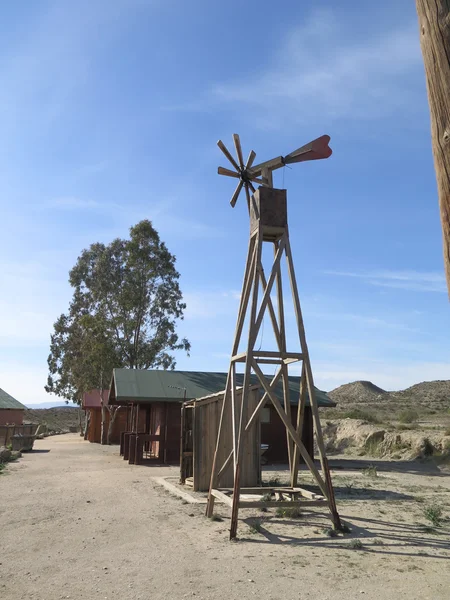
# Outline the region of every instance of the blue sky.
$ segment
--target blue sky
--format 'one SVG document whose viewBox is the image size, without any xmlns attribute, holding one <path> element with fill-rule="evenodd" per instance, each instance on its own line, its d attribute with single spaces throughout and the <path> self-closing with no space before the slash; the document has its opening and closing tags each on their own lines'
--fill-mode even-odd
<svg viewBox="0 0 450 600">
<path fill-rule="evenodd" d="M 52 400 L 44 391 L 49 338 L 54 320 L 67 308 L 71 294 L 67 274 L 82 249 L 94 242 L 127 235 L 129 227 L 144 217 L 151 219 L 177 260 L 188 308 L 179 332 L 192 342 L 191 357 L 178 356 L 178 369 L 227 370 L 248 237 L 248 218 L 242 198 L 233 210 L 229 204 L 234 181 L 216 175 L 217 165 L 228 166 L 215 144 L 220 137 L 231 148 L 233 132 L 239 132 L 245 154 L 254 148 L 258 161 L 285 154 L 324 133 L 331 135 L 332 158 L 278 171 L 274 185 L 287 187 L 291 240 L 316 384 L 327 390 L 356 379 L 369 379 L 386 389 L 398 389 L 422 380 L 450 378 L 449 309 L 443 272 L 439 214 L 430 143 L 428 104 L 414 6 L 409 0 L 361 1 L 356 12 L 354 2 L 286 2 L 275 11 L 273 2 L 150 0 L 8 2 L 1 8 L 0 63 L 0 189 L 2 224 L 0 240 L 0 386 L 26 404 Z"/>
</svg>

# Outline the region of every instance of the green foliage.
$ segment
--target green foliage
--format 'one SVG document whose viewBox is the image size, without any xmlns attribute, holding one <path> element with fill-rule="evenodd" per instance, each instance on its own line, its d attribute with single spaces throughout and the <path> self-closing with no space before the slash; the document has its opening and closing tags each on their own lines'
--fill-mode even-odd
<svg viewBox="0 0 450 600">
<path fill-rule="evenodd" d="M 412 409 L 406 409 L 402 411 L 401 411 L 398 416 L 398 420 L 402 423 L 407 424 L 418 422 L 419 416 L 418 412 Z"/>
<path fill-rule="evenodd" d="M 433 456 L 435 449 L 432 443 L 429 438 L 424 438 L 423 443 L 423 447 L 422 451 L 424 456 L 426 457 Z"/>
<path fill-rule="evenodd" d="M 5 463 L 0 461 L 0 473 L 1 475 L 6 468 L 6 464 Z"/>
<path fill-rule="evenodd" d="M 349 541 L 348 546 L 351 549 L 362 549 L 363 547 L 362 541 L 358 539 L 354 539 Z"/>
<path fill-rule="evenodd" d="M 374 457 L 380 456 L 382 455 L 381 446 L 383 440 L 379 438 L 377 438 L 371 437 L 370 439 L 366 440 L 366 441 L 364 445 L 364 452 Z"/>
<path fill-rule="evenodd" d="M 377 424 L 381 422 L 376 416 L 371 413 L 367 411 L 356 408 L 349 410 L 342 413 L 342 418 L 356 419 L 365 421 L 369 423 Z"/>
<path fill-rule="evenodd" d="M 183 317 L 185 307 L 179 285 L 179 274 L 175 268 L 175 257 L 170 253 L 149 220 L 145 220 L 130 228 L 130 239 L 116 239 L 108 245 L 96 243 L 82 252 L 70 274 L 70 283 L 74 290 L 68 313 L 60 316 L 55 323 L 48 360 L 49 374 L 46 391 L 79 403 L 84 392 L 94 388 L 108 387 L 113 367 L 121 367 L 147 369 L 152 367 L 175 368 L 175 360 L 171 352 L 178 350 L 190 351 L 189 340 L 179 338 L 176 332 L 177 321 Z"/>
<path fill-rule="evenodd" d="M 272 500 L 272 493 L 269 492 L 261 496 L 260 500 L 264 502 L 267 502 Z"/>
<path fill-rule="evenodd" d="M 323 534 L 328 537 L 337 537 L 338 535 L 337 531 L 334 529 L 330 527 L 327 527 L 322 530 L 322 532 Z"/>
<path fill-rule="evenodd" d="M 433 526 L 437 527 L 441 526 L 442 522 L 442 517 L 443 511 L 441 507 L 435 504 L 431 505 L 424 506 L 423 513 L 425 518 L 431 522 Z"/>
<path fill-rule="evenodd" d="M 249 526 L 249 532 L 253 534 L 260 533 L 262 529 L 262 520 L 258 518 L 256 518 L 252 520 L 250 525 Z"/>
<path fill-rule="evenodd" d="M 277 508 L 276 512 L 276 516 L 278 517 L 285 518 L 291 518 L 295 519 L 303 517 L 303 515 L 299 507 L 295 506 L 293 507 L 281 507 Z"/>
<path fill-rule="evenodd" d="M 378 473 L 377 468 L 375 465 L 368 465 L 370 466 L 362 470 L 362 474 L 368 477 L 370 477 L 374 478 L 378 477 Z"/>
</svg>

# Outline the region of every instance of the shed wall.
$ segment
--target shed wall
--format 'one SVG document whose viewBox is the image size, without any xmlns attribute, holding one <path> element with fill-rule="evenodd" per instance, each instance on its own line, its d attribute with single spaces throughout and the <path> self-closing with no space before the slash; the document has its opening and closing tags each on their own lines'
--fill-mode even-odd
<svg viewBox="0 0 450 600">
<path fill-rule="evenodd" d="M 268 449 L 263 456 L 270 463 L 288 463 L 288 456 L 286 436 L 286 429 L 284 424 L 273 406 L 268 406 L 270 413 L 270 423 L 261 423 L 261 443 L 270 445 Z M 305 407 L 305 412 L 302 435 L 302 440 L 310 456 L 314 459 L 314 441 L 312 411 L 310 407 Z M 297 406 L 291 406 L 292 421 L 295 425 L 297 418 Z M 301 457 L 299 462 L 304 462 Z"/>
<path fill-rule="evenodd" d="M 24 416 L 24 409 L 0 409 L 0 425 L 14 424 L 15 425 L 22 425 Z"/>
<path fill-rule="evenodd" d="M 205 491 L 209 489 L 210 480 L 223 399 L 223 393 L 205 403 L 199 402 L 195 404 L 193 409 L 187 409 L 194 411 L 193 422 L 193 477 L 194 491 Z M 245 434 L 243 456 L 241 467 L 241 487 L 253 487 L 260 484 L 260 428 L 259 419 L 256 419 L 252 428 Z M 221 444 L 217 460 L 220 466 L 224 464 L 233 447 L 232 436 L 232 424 L 231 401 L 226 406 Z M 257 406 L 259 399 L 259 392 L 257 388 L 250 391 L 247 410 L 243 420 L 247 421 Z M 219 487 L 233 487 L 233 470 L 232 465 L 222 474 L 219 483 Z M 237 409 L 239 413 L 242 395 L 241 391 L 236 394 Z"/>
<path fill-rule="evenodd" d="M 101 408 L 91 408 L 86 411 L 90 413 L 90 421 L 87 438 L 89 442 L 97 443 L 101 443 Z M 124 407 L 117 413 L 111 437 L 111 444 L 120 444 L 120 432 L 126 430 L 126 408 Z M 109 413 L 107 410 L 106 419 L 106 427 L 109 427 Z"/>
</svg>

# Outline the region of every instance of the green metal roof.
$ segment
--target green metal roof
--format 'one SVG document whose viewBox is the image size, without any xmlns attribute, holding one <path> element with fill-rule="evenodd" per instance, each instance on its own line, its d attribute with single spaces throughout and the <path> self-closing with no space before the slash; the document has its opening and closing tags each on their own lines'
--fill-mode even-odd
<svg viewBox="0 0 450 600">
<path fill-rule="evenodd" d="M 187 400 L 199 398 L 222 391 L 226 386 L 227 373 L 166 370 L 137 370 L 120 368 L 114 369 L 109 398 L 110 404 L 117 404 L 133 402 L 142 403 L 161 401 L 166 402 L 178 402 L 183 401 L 185 389 Z M 298 405 L 300 377 L 290 376 L 289 383 L 291 404 Z M 315 388 L 318 405 L 324 407 L 331 407 L 337 405 L 326 393 Z M 280 401 L 283 401 L 282 385 L 280 381 L 275 390 L 276 394 Z M 237 385 L 243 385 L 243 374 L 236 374 Z M 251 384 L 259 384 L 256 375 L 252 375 Z M 266 376 L 269 384 L 272 378 L 271 374 Z"/>
<path fill-rule="evenodd" d="M 26 407 L 10 395 L 0 388 L 0 409 L 25 409 Z"/>
</svg>

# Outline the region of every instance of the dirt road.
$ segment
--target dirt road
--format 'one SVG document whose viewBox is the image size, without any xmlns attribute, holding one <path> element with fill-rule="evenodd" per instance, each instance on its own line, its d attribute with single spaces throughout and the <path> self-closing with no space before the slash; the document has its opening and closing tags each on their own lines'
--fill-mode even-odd
<svg viewBox="0 0 450 600">
<path fill-rule="evenodd" d="M 450 597 L 450 554 L 449 531 L 447 524 L 434 530 L 424 528 L 423 506 L 431 497 L 448 511 L 450 500 L 450 478 L 443 473 L 386 473 L 367 483 L 359 473 L 336 472 L 335 481 L 341 497 L 339 504 L 342 516 L 352 529 L 352 536 L 329 538 L 322 531 L 328 522 L 316 512 L 294 522 L 261 512 L 260 532 L 253 531 L 242 521 L 239 526 L 240 542 L 228 542 L 228 509 L 217 505 L 217 513 L 225 518 L 219 523 L 204 518 L 202 506 L 184 503 L 158 487 L 151 477 L 176 474 L 176 469 L 130 466 L 119 457 L 117 447 L 103 447 L 82 441 L 76 434 L 36 441 L 36 450 L 9 466 L 5 475 L 0 475 L 0 598 L 4 600 L 115 599 L 176 600 L 184 598 L 229 600 L 253 598 L 268 600 L 333 600 L 361 598 L 371 599 L 446 600 Z M 363 487 L 371 489 L 372 495 L 364 495 Z"/>
</svg>

